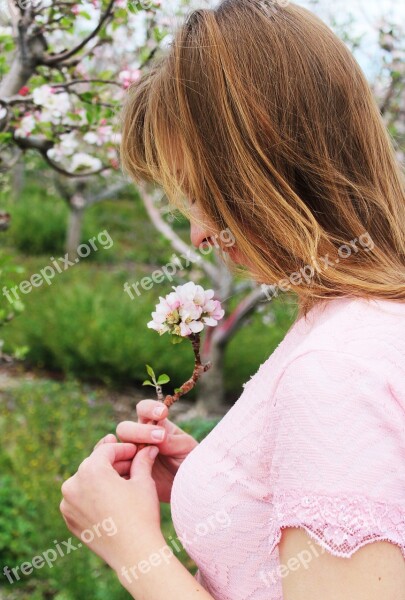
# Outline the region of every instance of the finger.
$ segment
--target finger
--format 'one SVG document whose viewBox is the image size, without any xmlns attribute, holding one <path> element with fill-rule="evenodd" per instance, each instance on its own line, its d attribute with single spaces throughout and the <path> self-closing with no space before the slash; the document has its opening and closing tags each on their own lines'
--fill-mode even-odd
<svg viewBox="0 0 405 600">
<path fill-rule="evenodd" d="M 148 446 L 138 451 L 131 465 L 130 475 L 130 479 L 137 477 L 151 477 L 152 470 L 155 459 L 159 451 L 158 446 Z"/>
<path fill-rule="evenodd" d="M 129 461 L 120 461 L 116 462 L 113 466 L 117 473 L 122 476 L 126 475 L 128 476 L 129 475 L 132 461 L 128 460 Z"/>
<path fill-rule="evenodd" d="M 159 425 L 145 424 L 129 421 L 124 421 L 118 424 L 116 431 L 119 438 L 122 442 L 151 443 L 155 444 L 160 443 L 166 438 L 166 430 L 162 423 Z"/>
<path fill-rule="evenodd" d="M 116 462 L 131 460 L 134 458 L 136 451 L 136 445 L 129 443 L 117 443 L 115 444 L 109 443 L 107 444 L 103 444 L 94 450 L 90 458 L 91 462 L 100 466 L 104 465 L 108 462 L 112 467 Z"/>
<path fill-rule="evenodd" d="M 111 434 L 108 434 L 99 440 L 92 450 L 94 450 L 104 443 L 117 443 L 118 440 L 114 434 L 110 433 Z"/>
<path fill-rule="evenodd" d="M 142 400 L 136 404 L 136 409 L 138 417 L 138 422 L 142 423 L 146 423 L 152 420 L 158 421 L 163 419 L 167 417 L 168 413 L 168 407 L 160 401 L 156 400 Z M 161 411 L 159 414 L 154 412 L 155 411 Z"/>
</svg>

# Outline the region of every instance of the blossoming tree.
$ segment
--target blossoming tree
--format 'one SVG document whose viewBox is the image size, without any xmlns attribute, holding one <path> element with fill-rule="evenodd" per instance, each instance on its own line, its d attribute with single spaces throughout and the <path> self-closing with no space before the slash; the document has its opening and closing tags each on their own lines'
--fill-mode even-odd
<svg viewBox="0 0 405 600">
<path fill-rule="evenodd" d="M 81 218 L 86 207 L 101 199 L 113 197 L 122 186 L 117 150 L 120 136 L 116 119 L 126 90 L 130 84 L 138 80 L 142 71 L 166 39 L 178 13 L 180 2 L 172 0 L 161 6 L 159 1 L 145 0 L 134 2 L 123 0 L 70 0 L 61 2 L 54 0 L 0 0 L 0 169 L 4 171 L 11 168 L 29 150 L 37 151 L 55 174 L 60 175 L 58 186 L 71 211 L 70 225 L 67 237 L 68 252 L 73 254 L 80 237 Z M 62 183 L 65 178 L 70 178 L 70 184 Z"/>
</svg>

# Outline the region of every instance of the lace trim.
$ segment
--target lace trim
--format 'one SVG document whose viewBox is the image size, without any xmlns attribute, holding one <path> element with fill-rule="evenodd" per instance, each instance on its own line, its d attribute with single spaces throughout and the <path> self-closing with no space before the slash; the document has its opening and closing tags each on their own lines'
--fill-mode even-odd
<svg viewBox="0 0 405 600">
<path fill-rule="evenodd" d="M 397 505 L 374 501 L 364 496 L 343 496 L 333 497 L 322 495 L 312 495 L 305 492 L 299 493 L 295 491 L 289 493 L 275 494 L 272 501 L 274 512 L 274 529 L 271 541 L 271 552 L 281 540 L 281 527 L 302 527 L 321 546 L 336 556 L 343 557 L 349 557 L 362 546 L 375 541 L 389 541 L 399 545 L 405 559 L 405 507 Z"/>
</svg>

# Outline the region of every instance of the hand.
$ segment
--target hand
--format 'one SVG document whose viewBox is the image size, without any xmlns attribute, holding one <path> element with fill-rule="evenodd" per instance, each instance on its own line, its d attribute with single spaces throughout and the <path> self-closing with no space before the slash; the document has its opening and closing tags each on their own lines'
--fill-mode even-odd
<svg viewBox="0 0 405 600">
<path fill-rule="evenodd" d="M 141 400 L 136 407 L 139 422 L 123 421 L 117 427 L 117 435 L 122 442 L 141 443 L 149 443 L 159 446 L 159 453 L 154 463 L 152 471 L 152 477 L 156 485 L 159 501 L 169 503 L 173 481 L 179 467 L 186 457 L 198 444 L 195 439 L 166 418 L 168 414 L 168 407 L 156 400 Z M 151 437 L 152 431 L 157 429 L 164 431 L 163 441 L 155 440 Z M 116 441 L 115 437 L 111 434 L 102 441 L 107 442 Z M 163 413 L 159 416 L 152 412 L 157 408 L 163 408 Z M 152 420 L 159 421 L 158 425 L 148 424 Z M 125 468 L 122 468 L 120 474 L 126 476 Z M 127 463 L 127 471 L 130 469 Z"/>
<path fill-rule="evenodd" d="M 69 530 L 117 571 L 124 562 L 129 554 L 143 558 L 151 542 L 165 542 L 160 529 L 160 506 L 155 484 L 151 475 L 154 459 L 149 453 L 158 451 L 157 446 L 148 446 L 137 452 L 135 444 L 125 443 L 104 443 L 95 448 L 91 455 L 82 462 L 76 474 L 64 482 L 62 486 L 63 500 L 59 506 Z M 120 471 L 128 472 L 126 478 L 120 477 Z"/>
</svg>

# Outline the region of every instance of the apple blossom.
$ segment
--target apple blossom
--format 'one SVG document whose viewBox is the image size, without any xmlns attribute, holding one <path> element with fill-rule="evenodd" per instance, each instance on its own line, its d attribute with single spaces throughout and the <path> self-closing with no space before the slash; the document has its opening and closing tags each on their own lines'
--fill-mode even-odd
<svg viewBox="0 0 405 600">
<path fill-rule="evenodd" d="M 152 314 L 153 320 L 147 324 L 148 327 L 155 330 L 161 335 L 166 332 L 170 333 L 176 336 L 185 337 L 201 332 L 205 326 L 216 326 L 219 320 L 224 316 L 224 312 L 219 301 L 213 299 L 214 294 L 214 290 L 204 290 L 201 285 L 197 285 L 193 282 L 189 282 L 185 284 L 177 287 L 173 286 L 174 292 L 169 293 L 165 298 L 161 297 L 156 309 Z"/>
<path fill-rule="evenodd" d="M 69 94 L 65 92 L 58 92 L 50 86 L 45 84 L 33 90 L 33 103 L 42 107 L 42 121 L 49 121 L 55 124 L 58 124 L 66 113 L 71 109 Z"/>
<path fill-rule="evenodd" d="M 22 138 L 27 138 L 32 132 L 35 128 L 36 124 L 36 121 L 33 115 L 28 112 L 21 120 L 18 127 L 15 131 L 15 136 Z"/>
<path fill-rule="evenodd" d="M 126 89 L 130 86 L 130 84 L 139 80 L 141 76 L 141 70 L 139 69 L 125 69 L 118 74 L 118 79 L 122 84 L 125 90 Z"/>
<path fill-rule="evenodd" d="M 62 161 L 64 157 L 68 157 L 72 155 L 77 149 L 79 145 L 75 132 L 71 132 L 69 133 L 61 135 L 59 144 L 55 144 L 47 153 L 50 158 L 58 162 Z"/>
<path fill-rule="evenodd" d="M 117 136 L 113 131 L 112 125 L 104 125 L 99 126 L 96 131 L 89 131 L 83 136 L 83 140 L 92 145 L 102 146 L 114 140 L 114 144 Z"/>
<path fill-rule="evenodd" d="M 80 153 L 75 154 L 72 161 L 71 166 L 71 171 L 74 172 L 86 170 L 96 171 L 101 168 L 102 168 L 102 164 L 101 160 L 97 158 L 83 152 L 78 152 Z"/>
</svg>

